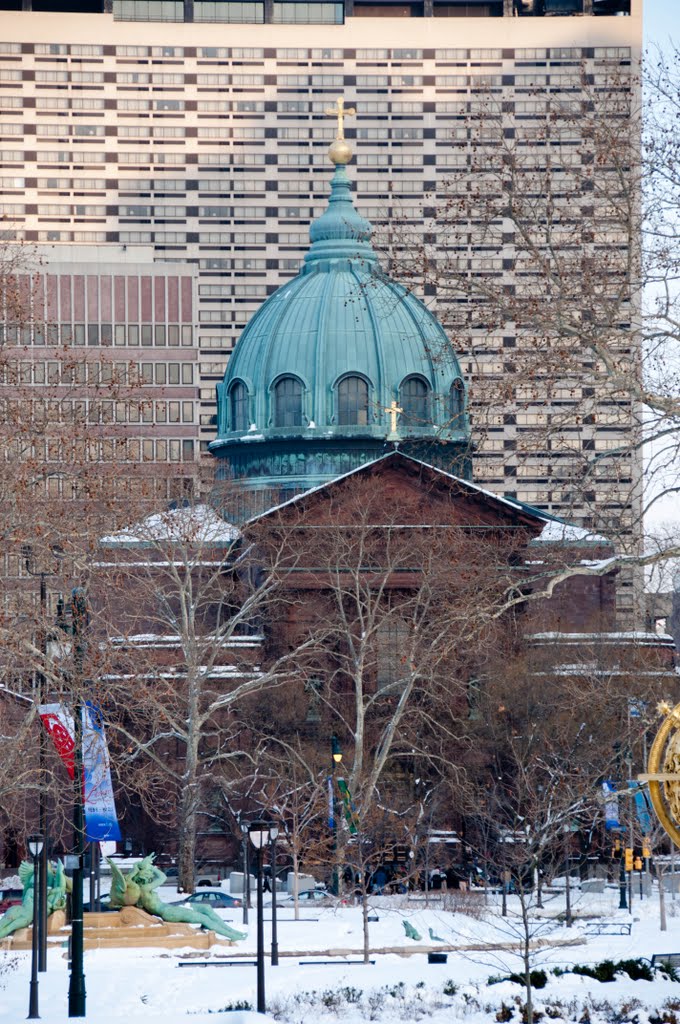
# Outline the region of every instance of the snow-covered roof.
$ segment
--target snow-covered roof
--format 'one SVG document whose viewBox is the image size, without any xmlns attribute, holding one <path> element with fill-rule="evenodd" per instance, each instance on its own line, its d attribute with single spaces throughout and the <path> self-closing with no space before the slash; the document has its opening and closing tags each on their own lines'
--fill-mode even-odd
<svg viewBox="0 0 680 1024">
<path fill-rule="evenodd" d="M 549 519 L 546 523 L 540 535 L 533 539 L 532 543 L 591 543 L 604 544 L 611 543 L 606 538 L 591 531 L 559 520 Z"/>
<path fill-rule="evenodd" d="M 592 641 L 601 644 L 615 644 L 629 641 L 647 645 L 652 644 L 668 645 L 673 643 L 673 637 L 668 634 L 649 631 L 620 631 L 616 632 L 578 633 L 551 631 L 525 635 L 527 640 L 555 642 L 560 644 L 581 643 L 585 641 Z"/>
<path fill-rule="evenodd" d="M 181 647 L 184 641 L 179 634 L 149 634 L 134 634 L 127 636 L 116 636 L 109 638 L 108 642 L 115 646 L 152 647 Z M 200 638 L 203 643 L 216 643 L 223 648 L 260 647 L 264 639 L 263 635 L 233 635 L 226 640 L 211 634 Z"/>
<path fill-rule="evenodd" d="M 220 517 L 211 506 L 204 504 L 166 510 L 151 514 L 144 519 L 114 534 L 101 538 L 101 544 L 107 546 L 141 546 L 162 543 L 217 546 L 229 545 L 239 538 L 240 534 L 237 528 Z"/>
</svg>

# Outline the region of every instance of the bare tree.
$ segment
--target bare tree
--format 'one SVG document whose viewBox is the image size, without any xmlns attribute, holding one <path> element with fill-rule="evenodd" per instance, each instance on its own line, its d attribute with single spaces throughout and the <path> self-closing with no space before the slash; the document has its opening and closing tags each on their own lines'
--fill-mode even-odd
<svg viewBox="0 0 680 1024">
<path fill-rule="evenodd" d="M 258 740 L 245 728 L 239 708 L 249 700 L 271 708 L 273 690 L 289 682 L 291 669 L 289 653 L 265 659 L 263 625 L 274 613 L 282 572 L 290 572 L 298 558 L 295 550 L 278 548 L 265 573 L 259 551 L 209 505 L 189 501 L 181 507 L 153 514 L 102 540 L 99 559 L 94 565 L 89 587 L 97 599 L 95 623 L 108 659 L 106 703 L 110 732 L 117 740 L 119 770 L 126 772 L 128 783 L 139 772 L 139 793 L 150 816 L 173 821 L 179 837 L 179 880 L 183 889 L 193 889 L 196 837 L 201 815 L 207 813 L 213 791 L 219 795 L 232 766 L 236 777 L 238 761 L 252 766 Z M 222 507 L 229 501 L 223 492 Z"/>
<path fill-rule="evenodd" d="M 503 487 L 511 486 L 518 497 L 581 522 L 615 540 L 622 557 L 620 580 L 635 580 L 639 620 L 642 581 L 638 560 L 661 561 L 679 553 L 676 530 L 654 548 L 642 551 L 643 517 L 677 489 L 678 400 L 677 395 L 678 331 L 677 132 L 678 60 L 676 54 L 648 58 L 642 70 L 620 55 L 564 65 L 549 91 L 538 81 L 518 81 L 512 110 L 493 87 L 478 88 L 468 112 L 462 98 L 452 134 L 452 172 L 443 193 L 426 197 L 422 205 L 432 221 L 426 244 L 394 228 L 386 249 L 402 277 L 427 295 L 437 294 L 437 311 L 449 328 L 452 344 L 472 372 L 471 403 L 478 474 L 505 476 Z M 497 434 L 504 423 L 502 452 Z M 500 356 L 501 334 L 507 343 Z"/>
</svg>

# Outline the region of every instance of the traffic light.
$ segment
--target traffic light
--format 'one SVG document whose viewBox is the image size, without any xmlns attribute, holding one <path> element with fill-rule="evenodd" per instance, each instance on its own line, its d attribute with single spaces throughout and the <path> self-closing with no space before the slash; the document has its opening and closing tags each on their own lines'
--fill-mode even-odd
<svg viewBox="0 0 680 1024">
<path fill-rule="evenodd" d="M 624 866 L 626 871 L 631 871 L 633 868 L 633 848 L 626 848 L 625 853 Z"/>
<path fill-rule="evenodd" d="M 612 851 L 611 855 L 612 859 L 619 859 L 621 855 L 621 841 L 618 837 L 614 841 L 614 846 L 612 847 Z"/>
<path fill-rule="evenodd" d="M 641 871 L 643 865 L 642 860 L 639 856 L 635 858 L 634 863 L 634 867 L 636 871 Z"/>
<path fill-rule="evenodd" d="M 642 855 L 645 859 L 649 859 L 651 856 L 651 848 L 647 844 L 646 842 L 643 846 Z"/>
</svg>

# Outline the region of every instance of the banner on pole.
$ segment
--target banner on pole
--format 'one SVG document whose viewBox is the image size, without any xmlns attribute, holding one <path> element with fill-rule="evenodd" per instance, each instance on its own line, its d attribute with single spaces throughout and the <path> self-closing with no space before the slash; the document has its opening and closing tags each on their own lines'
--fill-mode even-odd
<svg viewBox="0 0 680 1024">
<path fill-rule="evenodd" d="M 100 710 L 89 701 L 82 708 L 83 799 L 85 816 L 85 837 L 87 841 L 120 840 L 121 836 L 115 806 L 108 751 Z M 74 778 L 74 728 L 73 717 L 62 704 L 41 705 L 39 711 L 43 724 L 68 772 L 70 779 Z"/>
<path fill-rule="evenodd" d="M 338 778 L 337 783 L 342 799 L 344 814 L 350 834 L 356 835 L 358 831 L 356 821 L 356 815 L 348 786 L 344 778 Z"/>
<path fill-rule="evenodd" d="M 618 797 L 615 783 L 611 781 L 603 781 L 602 788 L 604 800 L 604 807 L 605 827 L 607 830 L 620 829 L 621 825 L 619 818 L 619 810 Z"/>
</svg>

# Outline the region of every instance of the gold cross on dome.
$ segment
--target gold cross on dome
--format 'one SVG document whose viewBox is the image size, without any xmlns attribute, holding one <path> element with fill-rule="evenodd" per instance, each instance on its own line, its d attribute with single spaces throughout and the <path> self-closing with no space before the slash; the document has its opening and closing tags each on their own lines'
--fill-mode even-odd
<svg viewBox="0 0 680 1024">
<path fill-rule="evenodd" d="M 403 412 L 403 409 L 399 407 L 396 401 L 392 401 L 391 405 L 385 408 L 385 412 L 387 412 L 390 420 L 390 434 L 394 436 L 397 432 L 397 419 L 399 414 Z"/>
<path fill-rule="evenodd" d="M 345 116 L 353 116 L 357 113 L 355 108 L 344 108 L 344 97 L 337 97 L 336 106 L 332 108 L 326 108 L 325 111 L 326 116 L 330 116 L 337 117 L 337 139 L 344 139 L 344 120 Z"/>
</svg>

